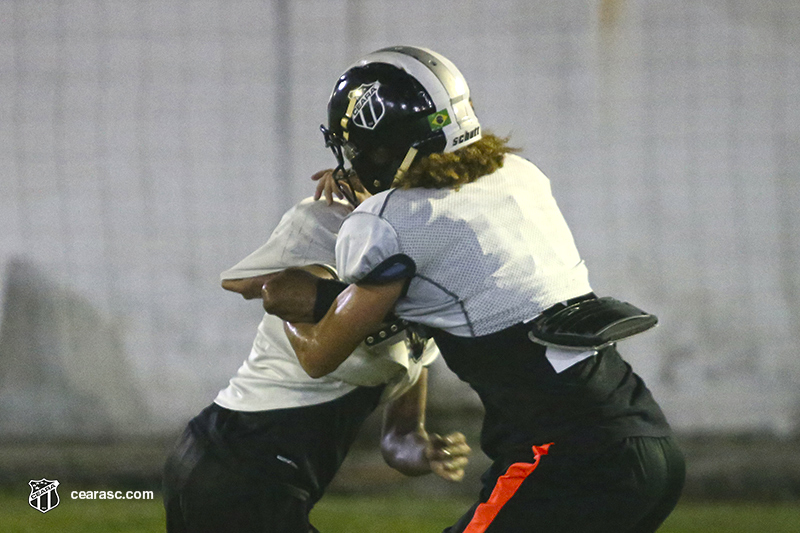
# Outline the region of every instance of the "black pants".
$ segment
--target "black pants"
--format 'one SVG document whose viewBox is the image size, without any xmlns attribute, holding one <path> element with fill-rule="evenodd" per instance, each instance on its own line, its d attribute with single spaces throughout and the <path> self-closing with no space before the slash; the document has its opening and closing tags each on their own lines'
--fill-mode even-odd
<svg viewBox="0 0 800 533">
<path fill-rule="evenodd" d="M 230 532 L 309 533 L 317 531 L 309 524 L 308 517 L 311 504 L 308 493 L 290 485 L 281 485 L 267 481 L 261 482 L 240 474 L 220 461 L 212 454 L 202 453 L 184 484 L 179 487 L 167 479 L 174 478 L 168 470 L 165 474 L 164 501 L 166 513 L 166 532 L 171 533 L 215 533 Z M 195 442 L 188 445 L 192 447 L 198 446 Z M 191 435 L 183 435 L 192 441 Z"/>
<path fill-rule="evenodd" d="M 516 533 L 526 531 L 544 531 L 551 533 L 654 533 L 677 504 L 684 483 L 685 467 L 683 456 L 671 438 L 633 437 L 588 453 L 559 452 L 557 442 L 546 449 L 542 447 L 537 461 L 535 451 L 497 459 L 483 477 L 483 488 L 479 502 L 445 533 Z"/>
<path fill-rule="evenodd" d="M 236 412 L 212 404 L 190 422 L 167 461 L 164 470 L 164 500 L 167 533 L 309 533 L 318 531 L 309 524 L 308 514 L 338 470 L 365 419 L 377 406 L 382 387 L 357 389 L 341 398 L 313 406 L 257 412 Z"/>
</svg>

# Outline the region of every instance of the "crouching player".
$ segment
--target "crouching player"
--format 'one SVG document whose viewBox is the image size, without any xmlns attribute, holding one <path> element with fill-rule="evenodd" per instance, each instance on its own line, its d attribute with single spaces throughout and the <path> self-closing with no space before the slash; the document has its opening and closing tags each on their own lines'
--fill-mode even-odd
<svg viewBox="0 0 800 533">
<path fill-rule="evenodd" d="M 322 495 L 342 463 L 364 420 L 381 404 L 386 404 L 380 448 L 388 464 L 402 473 L 414 476 L 433 472 L 449 481 L 461 480 L 470 450 L 460 432 L 444 436 L 427 433 L 424 424 L 428 366 L 439 355 L 435 344 L 411 332 L 402 321 L 385 324 L 354 351 L 346 364 L 323 378 L 313 379 L 303 370 L 284 333 L 284 321 L 266 312 L 258 327 L 250 355 L 212 403 L 190 421 L 165 465 L 163 490 L 168 533 L 264 533 L 268 532 L 305 533 L 318 531 L 309 523 L 309 512 Z M 336 281 L 334 249 L 339 225 L 354 207 L 345 201 L 317 202 L 309 198 L 292 207 L 283 217 L 266 244 L 221 275 L 223 287 L 248 299 L 262 300 L 264 307 L 300 322 L 317 320 L 344 286 Z M 330 185 L 330 171 L 313 176 Z M 354 204 L 358 196 L 348 194 Z"/>
</svg>

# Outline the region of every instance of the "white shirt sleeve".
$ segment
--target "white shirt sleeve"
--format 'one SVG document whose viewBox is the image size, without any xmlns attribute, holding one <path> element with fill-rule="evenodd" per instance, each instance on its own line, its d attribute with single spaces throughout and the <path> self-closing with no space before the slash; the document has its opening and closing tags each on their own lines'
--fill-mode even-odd
<svg viewBox="0 0 800 533">
<path fill-rule="evenodd" d="M 330 206 L 322 202 L 307 198 L 286 212 L 266 243 L 231 268 L 221 273 L 220 280 L 249 278 L 283 270 L 287 268 L 318 264 L 333 266 L 335 262 L 334 248 L 339 227 L 342 221 L 351 210 L 350 206 L 339 201 Z"/>
<path fill-rule="evenodd" d="M 342 224 L 336 244 L 336 264 L 342 280 L 348 283 L 354 283 L 360 281 L 386 260 L 402 253 L 397 235 L 393 227 L 385 220 L 374 213 L 356 210 Z"/>
</svg>

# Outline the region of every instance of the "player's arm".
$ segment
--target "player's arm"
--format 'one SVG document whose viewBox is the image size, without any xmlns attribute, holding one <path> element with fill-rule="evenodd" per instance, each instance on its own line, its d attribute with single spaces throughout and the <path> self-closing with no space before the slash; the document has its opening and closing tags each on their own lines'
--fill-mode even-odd
<svg viewBox="0 0 800 533">
<path fill-rule="evenodd" d="M 245 299 L 261 298 L 265 311 L 287 320 L 298 322 L 315 322 L 315 308 L 318 314 L 320 308 L 327 310 L 338 292 L 345 288 L 346 284 L 335 281 L 333 273 L 329 268 L 319 265 L 309 265 L 302 267 L 293 267 L 278 272 L 246 278 L 222 280 L 222 287 L 227 290 L 241 294 Z"/>
<path fill-rule="evenodd" d="M 433 472 L 446 480 L 455 481 L 462 481 L 470 449 L 463 434 L 457 432 L 444 436 L 427 433 L 425 426 L 425 416 L 427 397 L 427 368 L 425 368 L 414 386 L 401 396 L 390 403 L 385 409 L 381 439 L 381 452 L 387 464 L 405 475 L 418 476 Z"/>
<path fill-rule="evenodd" d="M 311 324 L 286 321 L 284 329 L 301 365 L 310 376 L 316 378 L 324 376 L 335 370 L 370 333 L 380 328 L 383 321 L 403 292 L 406 280 L 399 279 L 383 284 L 354 284 L 347 286 L 336 298 L 333 304 L 319 322 Z"/>
<path fill-rule="evenodd" d="M 244 299 L 249 300 L 259 298 L 261 294 L 262 287 L 269 278 L 275 274 L 268 274 L 246 278 L 236 279 L 225 279 L 220 282 L 223 289 L 240 294 Z"/>
</svg>

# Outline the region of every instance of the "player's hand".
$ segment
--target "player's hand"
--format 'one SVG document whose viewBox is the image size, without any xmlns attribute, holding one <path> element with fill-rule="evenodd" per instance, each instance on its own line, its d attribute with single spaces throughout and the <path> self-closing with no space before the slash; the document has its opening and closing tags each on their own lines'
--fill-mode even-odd
<svg viewBox="0 0 800 533">
<path fill-rule="evenodd" d="M 418 476 L 427 474 L 432 472 L 448 481 L 461 481 L 464 476 L 464 469 L 468 462 L 468 455 L 472 452 L 463 434 L 459 433 L 453 433 L 444 437 L 437 434 L 430 434 L 421 429 L 409 433 L 399 434 L 392 432 L 385 433 L 382 438 L 381 447 L 382 455 L 389 466 L 408 476 Z"/>
<path fill-rule="evenodd" d="M 323 195 L 328 206 L 334 202 L 333 197 L 335 196 L 340 199 L 344 199 L 344 196 L 337 185 L 333 177 L 333 169 L 325 169 L 314 174 L 311 178 L 313 181 L 317 181 L 316 190 L 314 196 L 314 200 L 319 200 Z"/>
<path fill-rule="evenodd" d="M 240 294 L 244 299 L 249 300 L 262 297 L 262 287 L 270 277 L 274 276 L 274 274 L 268 274 L 247 278 L 222 280 L 221 285 L 223 289 Z"/>
<path fill-rule="evenodd" d="M 437 434 L 428 434 L 428 444 L 426 448 L 426 455 L 432 472 L 449 481 L 461 481 L 464 476 L 464 469 L 468 463 L 468 457 L 471 452 L 470 448 L 467 444 L 465 436 L 459 432 L 455 432 L 443 437 Z"/>
<path fill-rule="evenodd" d="M 310 178 L 318 182 L 315 190 L 314 199 L 318 200 L 324 195 L 327 205 L 332 205 L 334 196 L 341 200 L 345 200 L 355 207 L 371 195 L 363 186 L 355 173 L 352 169 L 345 171 L 346 177 L 339 176 L 340 180 L 334 179 L 334 172 L 331 168 L 317 172 Z"/>
</svg>

